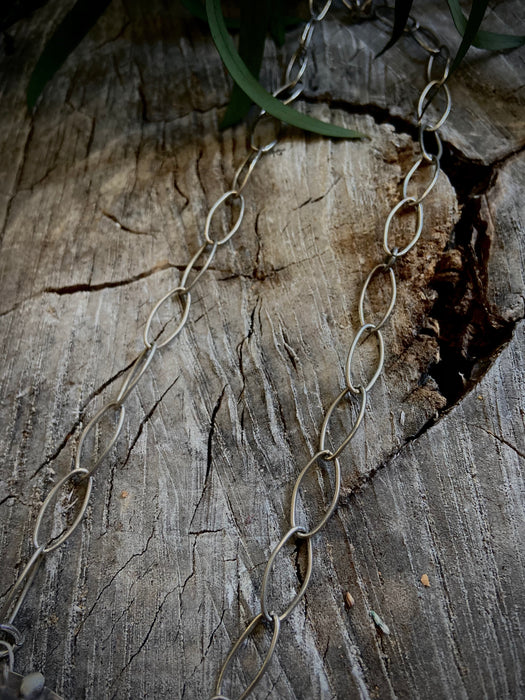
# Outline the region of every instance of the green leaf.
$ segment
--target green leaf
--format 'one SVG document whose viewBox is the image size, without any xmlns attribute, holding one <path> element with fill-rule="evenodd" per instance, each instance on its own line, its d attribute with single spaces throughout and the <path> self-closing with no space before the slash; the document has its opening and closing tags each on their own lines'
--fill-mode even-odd
<svg viewBox="0 0 525 700">
<path fill-rule="evenodd" d="M 394 15 L 394 22 L 390 39 L 377 56 L 381 55 L 394 45 L 402 35 L 408 21 L 413 2 L 413 0 L 395 0 Z"/>
<path fill-rule="evenodd" d="M 247 67 L 240 57 L 227 31 L 221 9 L 220 0 L 206 0 L 206 7 L 211 33 L 222 59 L 233 78 L 257 105 L 276 118 L 299 128 L 326 136 L 337 138 L 362 138 L 363 134 L 321 121 L 300 113 L 284 104 L 268 93 L 264 89 L 251 74 Z"/>
<path fill-rule="evenodd" d="M 270 13 L 269 0 L 260 0 L 254 3 L 250 0 L 242 0 L 240 15 L 239 54 L 254 77 L 258 79 L 263 56 L 267 28 L 270 21 Z M 241 88 L 238 84 L 235 82 L 226 113 L 220 125 L 221 129 L 227 128 L 241 121 L 246 115 L 252 104 L 252 100 Z"/>
<path fill-rule="evenodd" d="M 513 49 L 525 45 L 525 35 L 511 35 L 479 30 L 471 44 L 477 48 L 497 51 Z M 449 8 L 456 28 L 462 36 L 465 31 L 467 20 L 462 11 L 458 0 L 448 0 Z"/>
<path fill-rule="evenodd" d="M 111 0 L 78 0 L 62 21 L 46 45 L 30 77 L 27 92 L 27 99 L 28 107 L 32 109 L 46 84 L 53 76 L 103 13 Z"/>
<path fill-rule="evenodd" d="M 488 5 L 489 0 L 472 0 L 472 7 L 464 28 L 462 41 L 459 47 L 450 69 L 450 75 L 454 72 L 460 64 L 465 55 L 475 39 Z"/>
</svg>

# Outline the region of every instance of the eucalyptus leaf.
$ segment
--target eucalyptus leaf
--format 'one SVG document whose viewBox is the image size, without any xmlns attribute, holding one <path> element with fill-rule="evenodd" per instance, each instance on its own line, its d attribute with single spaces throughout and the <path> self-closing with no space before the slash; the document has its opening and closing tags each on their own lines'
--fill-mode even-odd
<svg viewBox="0 0 525 700">
<path fill-rule="evenodd" d="M 227 30 L 221 8 L 220 0 L 206 0 L 206 7 L 211 33 L 222 60 L 234 80 L 257 105 L 276 118 L 301 129 L 327 136 L 337 138 L 363 138 L 364 134 L 335 125 L 321 121 L 300 113 L 284 104 L 266 91 L 251 74 L 245 63 L 241 59 Z"/>
<path fill-rule="evenodd" d="M 497 51 L 513 49 L 525 45 L 525 35 L 512 35 L 479 30 L 474 38 L 472 45 L 478 48 Z M 467 20 L 463 13 L 458 0 L 448 0 L 449 8 L 456 28 L 461 35 L 463 35 L 467 24 Z"/>
<path fill-rule="evenodd" d="M 47 43 L 30 77 L 27 92 L 27 102 L 30 109 L 34 107 L 45 85 L 53 76 L 103 13 L 111 0 L 78 0 L 64 18 Z"/>
</svg>

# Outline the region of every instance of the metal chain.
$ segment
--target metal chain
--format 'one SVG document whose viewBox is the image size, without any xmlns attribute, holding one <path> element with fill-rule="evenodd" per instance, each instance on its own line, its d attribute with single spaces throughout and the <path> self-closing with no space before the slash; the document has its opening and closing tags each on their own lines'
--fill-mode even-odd
<svg viewBox="0 0 525 700">
<path fill-rule="evenodd" d="M 115 444 L 123 428 L 125 416 L 125 401 L 146 372 L 157 350 L 163 348 L 179 335 L 188 320 L 191 303 L 191 291 L 210 266 L 218 249 L 229 241 L 241 227 L 245 209 L 245 201 L 242 193 L 259 161 L 276 146 L 280 139 L 282 123 L 261 110 L 255 120 L 250 137 L 250 151 L 234 174 L 231 187 L 211 205 L 205 221 L 202 244 L 186 266 L 177 285 L 164 294 L 154 305 L 147 319 L 143 334 L 144 347 L 129 369 L 115 397 L 104 405 L 83 428 L 76 446 L 73 469 L 58 480 L 46 496 L 37 515 L 32 534 L 33 553 L 12 587 L 0 612 L 0 660 L 8 660 L 11 672 L 14 652 L 23 644 L 23 635 L 13 624 L 30 589 L 36 574 L 45 557 L 67 541 L 81 523 L 89 506 L 95 472 Z M 287 66 L 284 83 L 272 94 L 288 105 L 297 99 L 304 89 L 300 81 L 309 62 L 308 50 L 317 25 L 326 15 L 331 4 L 329 0 L 320 9 L 310 0 L 310 18 L 301 34 L 298 47 Z M 152 328 L 163 306 L 173 299 L 179 299 L 181 312 L 174 328 L 167 330 L 170 322 L 163 324 L 155 334 Z M 220 208 L 237 206 L 236 217 L 226 234 L 219 238 L 213 233 L 214 219 Z M 102 421 L 113 415 L 115 426 L 109 440 L 96 450 L 96 435 L 103 432 L 101 428 Z M 277 132 L 269 139 L 265 139 L 265 121 Z M 253 629 L 268 618 L 264 616 L 254 624 Z M 279 629 L 277 624 L 275 639 L 276 643 Z M 90 437 L 93 444 L 88 447 Z M 250 627 L 245 636 L 252 632 Z"/>
<path fill-rule="evenodd" d="M 393 207 L 385 222 L 383 243 L 386 259 L 375 266 L 366 279 L 360 294 L 358 307 L 360 326 L 350 347 L 345 367 L 345 386 L 327 410 L 320 430 L 319 449 L 299 473 L 292 492 L 289 528 L 271 553 L 263 575 L 260 597 L 260 609 L 231 649 L 218 675 L 212 700 L 229 700 L 222 690 L 227 670 L 245 642 L 261 626 L 270 628 L 271 640 L 266 655 L 254 677 L 239 695 L 239 700 L 247 697 L 264 674 L 277 644 L 282 622 L 288 618 L 305 594 L 313 568 L 313 538 L 324 526 L 337 507 L 341 484 L 340 454 L 353 438 L 364 418 L 369 392 L 384 370 L 384 342 L 381 330 L 393 313 L 397 291 L 394 269 L 396 262 L 417 244 L 423 229 L 423 204 L 438 180 L 443 149 L 439 130 L 449 116 L 451 105 L 450 93 L 446 84 L 450 62 L 448 52 L 433 33 L 410 18 L 407 31 L 429 55 L 426 85 L 419 98 L 416 111 L 421 154 L 404 178 L 401 198 Z M 143 335 L 144 347 L 129 369 L 115 397 L 103 406 L 84 427 L 77 443 L 73 469 L 56 482 L 41 505 L 33 530 L 33 553 L 11 589 L 0 614 L 0 660 L 6 660 L 8 670 L 12 672 L 14 652 L 23 644 L 23 636 L 13 623 L 46 556 L 66 542 L 81 523 L 89 505 L 95 473 L 116 442 L 122 430 L 125 416 L 125 401 L 146 372 L 157 350 L 167 345 L 183 330 L 189 316 L 192 289 L 209 268 L 219 247 L 227 243 L 239 229 L 246 209 L 243 191 L 261 158 L 276 146 L 281 136 L 281 123 L 261 109 L 252 127 L 249 152 L 234 174 L 231 187 L 210 208 L 206 218 L 202 244 L 188 263 L 178 283 L 155 303 L 146 322 Z M 269 583 L 276 558 L 287 544 L 300 545 L 305 541 L 307 562 L 302 585 L 279 615 L 268 601 Z M 287 66 L 283 83 L 273 94 L 287 105 L 297 99 L 303 91 L 301 80 L 309 62 L 308 50 L 317 27 L 329 11 L 332 0 L 319 3 L 309 0 L 310 18 L 301 33 L 299 43 Z M 332 473 L 332 495 L 327 497 L 328 506 L 316 524 L 308 525 L 306 501 L 300 492 L 303 480 L 314 468 Z M 348 399 L 357 407 L 352 427 L 339 445 L 331 449 L 326 446 L 331 417 L 339 404 Z M 382 275 L 390 279 L 390 298 L 385 308 L 377 313 L 379 319 L 374 321 L 365 315 L 365 304 L 372 281 Z M 357 351 L 371 339 L 377 344 L 377 360 L 364 379 L 357 380 Z M 166 322 L 155 334 L 151 328 L 162 307 L 173 299 L 178 299 L 181 306 L 180 317 L 170 331 Z M 220 207 L 237 208 L 236 218 L 226 234 L 219 238 L 212 232 L 213 220 Z M 414 231 L 410 240 L 395 243 L 395 220 L 407 211 L 415 215 Z M 110 439 L 97 451 L 94 444 L 88 450 L 87 439 L 101 432 L 101 422 L 113 413 L 115 426 Z M 372 17 L 370 0 L 343 0 L 350 10 Z M 433 120 L 428 117 L 429 109 L 439 95 L 444 97 L 441 113 Z M 427 183 L 418 189 L 412 182 L 419 170 L 429 170 Z M 392 22 L 387 10 L 378 8 L 374 15 L 387 25 Z M 436 78 L 435 72 L 437 59 L 444 59 L 444 67 Z M 433 136 L 433 150 L 425 139 Z M 274 131 L 268 137 L 268 126 Z"/>
<path fill-rule="evenodd" d="M 268 650 L 255 676 L 238 696 L 239 700 L 245 699 L 261 678 L 275 649 L 280 630 L 280 623 L 286 620 L 304 596 L 312 573 L 313 561 L 312 539 L 324 526 L 337 507 L 341 485 L 341 470 L 339 456 L 355 435 L 364 418 L 369 393 L 383 372 L 385 352 L 381 330 L 393 313 L 396 304 L 397 286 L 394 268 L 399 259 L 410 252 L 417 243 L 423 231 L 423 202 L 430 194 L 438 180 L 442 145 L 438 131 L 448 118 L 451 107 L 451 96 L 446 82 L 450 63 L 448 51 L 431 31 L 410 18 L 408 32 L 429 55 L 426 74 L 428 81 L 419 98 L 416 112 L 421 154 L 404 178 L 401 197 L 388 214 L 384 227 L 383 246 L 386 258 L 372 269 L 365 281 L 359 296 L 358 311 L 360 324 L 349 349 L 345 366 L 345 386 L 328 408 L 321 426 L 318 450 L 299 473 L 292 491 L 289 528 L 272 551 L 263 574 L 260 593 L 260 610 L 234 645 L 221 668 L 211 700 L 231 700 L 223 688 L 225 673 L 244 642 L 249 638 L 258 626 L 265 623 L 272 635 Z M 297 547 L 306 539 L 307 563 L 302 582 L 295 595 L 280 614 L 268 601 L 268 586 L 276 557 L 287 544 Z M 303 479 L 310 470 L 328 471 L 332 465 L 331 494 L 324 494 L 324 502 L 329 504 L 316 524 L 308 525 L 306 498 L 300 495 Z M 356 407 L 351 428 L 337 447 L 328 448 L 326 444 L 331 418 L 336 408 L 347 399 Z M 364 311 L 372 281 L 379 276 L 387 277 L 390 284 L 390 296 L 384 308 L 377 311 L 374 319 Z M 358 350 L 367 342 L 376 342 L 377 360 L 358 381 Z M 395 220 L 410 212 L 415 216 L 414 230 L 408 241 L 395 240 Z M 290 81 L 293 69 L 296 77 L 301 75 L 303 55 L 298 49 L 288 65 L 286 77 Z M 444 105 L 440 116 L 433 120 L 428 117 L 429 107 L 443 93 Z M 345 0 L 345 4 L 354 12 L 364 8 L 369 16 L 369 3 Z M 412 181 L 420 170 L 429 171 L 427 181 L 418 187 Z M 441 75 L 434 77 L 435 61 L 442 58 L 444 65 Z M 428 133 L 434 136 L 436 153 L 431 151 L 425 140 Z M 308 36 L 310 21 L 301 36 Z M 389 17 L 376 14 L 385 24 Z M 322 11 L 325 15 L 330 3 Z"/>
</svg>

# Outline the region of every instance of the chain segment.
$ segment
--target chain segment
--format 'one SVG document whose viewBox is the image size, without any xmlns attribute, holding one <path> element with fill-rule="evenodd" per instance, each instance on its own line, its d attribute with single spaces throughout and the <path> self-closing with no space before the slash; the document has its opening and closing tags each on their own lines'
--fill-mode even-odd
<svg viewBox="0 0 525 700">
<path fill-rule="evenodd" d="M 392 208 L 385 222 L 383 244 L 387 258 L 373 268 L 363 284 L 358 307 L 360 325 L 351 344 L 345 367 L 345 386 L 327 409 L 320 431 L 319 449 L 301 470 L 293 487 L 290 512 L 290 527 L 271 553 L 263 575 L 260 597 L 260 609 L 229 652 L 218 675 L 212 700 L 231 700 L 223 691 L 224 679 L 231 664 L 243 645 L 259 627 L 268 627 L 271 633 L 271 641 L 259 669 L 238 697 L 242 700 L 249 695 L 263 675 L 273 655 L 279 636 L 281 623 L 287 619 L 305 595 L 313 569 L 313 539 L 325 525 L 337 507 L 341 485 L 341 470 L 339 456 L 355 435 L 364 418 L 369 392 L 382 374 L 384 363 L 384 342 L 381 330 L 394 311 L 397 293 L 395 266 L 398 259 L 407 254 L 417 243 L 423 230 L 423 202 L 430 194 L 438 180 L 443 149 L 439 131 L 447 119 L 451 109 L 451 96 L 446 82 L 450 64 L 449 51 L 442 45 L 434 33 L 410 17 L 406 31 L 429 55 L 426 72 L 428 81 L 418 100 L 416 113 L 421 154 L 404 178 L 401 199 Z M 67 541 L 81 523 L 89 505 L 93 482 L 93 475 L 115 444 L 123 428 L 125 415 L 124 402 L 147 371 L 158 349 L 166 346 L 182 331 L 188 319 L 191 303 L 191 291 L 209 268 L 219 247 L 229 242 L 241 226 L 245 209 L 244 190 L 261 158 L 275 147 L 281 138 L 282 123 L 261 109 L 251 130 L 250 150 L 235 172 L 231 187 L 211 205 L 205 221 L 203 242 L 184 270 L 178 283 L 155 303 L 146 322 L 143 335 L 144 348 L 131 365 L 115 397 L 103 406 L 84 427 L 77 444 L 73 469 L 59 479 L 46 496 L 37 515 L 32 536 L 34 552 L 15 582 L 0 613 L 0 660 L 6 663 L 6 674 L 13 671 L 14 653 L 23 643 L 23 636 L 13 623 L 46 556 Z M 268 602 L 268 586 L 276 557 L 287 544 L 299 546 L 306 540 L 306 570 L 299 589 L 280 616 Z M 272 93 L 287 105 L 297 99 L 303 91 L 301 81 L 309 62 L 309 48 L 317 26 L 328 13 L 333 0 L 317 2 L 309 0 L 310 18 L 301 33 L 299 43 L 286 68 L 284 83 Z M 298 524 L 299 520 L 308 520 L 306 503 L 301 488 L 307 473 L 333 466 L 332 495 L 325 499 L 328 504 L 315 525 Z M 358 407 L 352 427 L 337 448 L 328 449 L 326 445 L 330 422 L 336 408 L 347 398 Z M 390 299 L 376 322 L 367 319 L 365 305 L 373 279 L 382 275 L 390 280 Z M 376 339 L 378 354 L 376 363 L 365 380 L 357 381 L 357 350 L 369 339 Z M 385 24 L 393 26 L 389 8 L 374 8 L 370 0 L 344 0 L 344 4 L 356 15 L 362 18 L 376 17 Z M 409 210 L 415 215 L 415 228 L 411 239 L 402 246 L 392 245 L 394 220 Z M 168 322 L 155 334 L 151 327 L 162 306 L 177 298 L 181 308 L 174 330 L 167 331 Z M 212 220 L 219 207 L 237 205 L 236 217 L 227 233 L 219 240 L 212 232 Z M 90 436 L 94 438 L 104 417 L 111 412 L 117 417 L 113 434 L 101 451 L 86 445 Z M 438 95 L 443 95 L 444 104 L 438 117 L 432 122 L 426 114 Z M 412 181 L 418 172 L 428 167 L 431 172 L 421 193 Z M 436 78 L 436 63 L 440 58 L 445 65 Z M 45 519 L 52 534 L 43 535 Z M 434 151 L 424 139 L 433 136 Z M 271 136 L 266 135 L 265 126 L 274 127 Z M 62 530 L 58 529 L 56 521 L 62 521 Z"/>
<path fill-rule="evenodd" d="M 93 485 L 93 475 L 114 446 L 123 429 L 125 417 L 125 401 L 147 371 L 157 351 L 166 346 L 180 334 L 188 320 L 191 304 L 191 291 L 209 268 L 219 248 L 229 242 L 240 228 L 245 212 L 245 202 L 243 191 L 261 158 L 276 146 L 281 137 L 282 123 L 260 109 L 251 132 L 249 152 L 234 174 L 231 187 L 212 204 L 206 216 L 202 244 L 187 264 L 177 285 L 173 287 L 155 303 L 147 319 L 143 334 L 144 348 L 134 360 L 114 398 L 103 405 L 82 429 L 75 451 L 73 470 L 58 479 L 45 498 L 36 517 L 32 539 L 34 552 L 15 582 L 0 611 L 0 661 L 8 661 L 8 670 L 12 672 L 14 653 L 23 643 L 23 635 L 13 624 L 30 589 L 36 574 L 45 557 L 66 542 L 80 525 L 88 509 Z M 310 0 L 311 17 L 301 35 L 298 48 L 287 66 L 285 81 L 273 94 L 287 105 L 297 99 L 304 90 L 300 82 L 309 61 L 308 51 L 317 25 L 325 16 L 331 6 L 331 0 L 327 1 L 320 9 Z M 267 657 L 243 697 L 247 694 L 260 678 L 269 662 L 279 635 L 280 621 L 288 616 L 299 600 L 294 599 L 285 613 L 279 617 L 267 613 L 256 617 L 225 663 L 225 668 L 241 643 L 258 626 L 267 622 L 273 624 L 273 637 Z M 213 231 L 215 215 L 221 207 L 229 207 L 232 215 L 236 206 L 237 212 L 225 236 L 217 237 Z M 113 433 L 101 449 L 95 450 L 96 435 L 102 432 L 101 422 L 112 414 L 116 417 Z M 178 316 L 165 323 L 159 319 L 162 307 L 177 299 L 181 308 Z M 311 573 L 312 549 L 308 543 L 309 563 L 303 586 L 305 590 Z M 277 131 L 270 139 L 265 139 L 265 121 Z M 159 331 L 153 332 L 153 324 L 161 325 Z M 302 528 L 292 526 L 294 533 Z M 176 326 L 166 330 L 170 323 Z"/>
<path fill-rule="evenodd" d="M 426 71 L 427 83 L 419 96 L 416 112 L 421 154 L 404 178 L 401 197 L 389 212 L 384 225 L 383 248 L 387 258 L 373 268 L 365 280 L 359 296 L 358 311 L 360 324 L 351 343 L 345 366 L 345 386 L 328 408 L 321 426 L 318 451 L 301 470 L 293 487 L 290 512 L 290 528 L 271 552 L 263 576 L 260 593 L 260 610 L 236 643 L 223 664 L 212 700 L 231 700 L 223 691 L 223 680 L 232 658 L 258 625 L 264 622 L 273 629 L 272 650 L 280 633 L 275 621 L 285 621 L 304 596 L 312 573 L 313 563 L 312 538 L 320 532 L 337 507 L 341 484 L 341 471 L 339 456 L 355 435 L 364 418 L 369 393 L 383 372 L 385 355 L 382 331 L 394 311 L 397 297 L 396 262 L 416 246 L 422 234 L 424 219 L 423 203 L 436 185 L 440 171 L 440 161 L 443 149 L 438 131 L 448 118 L 451 108 L 451 96 L 446 82 L 450 62 L 448 50 L 440 44 L 434 33 L 410 17 L 407 32 L 429 55 Z M 307 546 L 307 567 L 300 587 L 284 612 L 279 615 L 268 603 L 268 582 L 276 558 L 286 544 L 293 544 L 294 539 L 297 547 L 305 539 Z M 309 529 L 299 523 L 299 500 L 307 514 L 307 505 L 300 496 L 301 487 L 308 472 L 324 468 L 333 463 L 333 477 L 332 494 L 323 499 L 328 505 L 316 524 Z M 352 426 L 337 448 L 328 449 L 326 445 L 330 422 L 335 410 L 347 398 L 358 407 Z M 377 320 L 372 320 L 365 310 L 365 304 L 370 294 L 370 287 L 375 277 L 387 276 L 390 284 L 390 294 L 384 307 L 375 313 Z M 357 350 L 369 340 L 375 341 L 377 346 L 377 360 L 364 379 L 357 380 Z M 286 83 L 279 91 L 292 89 L 303 74 L 307 60 L 301 44 L 290 60 L 285 75 Z M 415 219 L 410 239 L 401 243 L 395 241 L 395 221 L 411 213 Z M 326 15 L 331 3 L 327 3 L 316 16 L 312 1 L 310 5 L 312 17 L 303 30 L 301 40 L 311 37 L 311 23 Z M 370 16 L 370 3 L 362 0 L 343 0 L 354 13 Z M 250 693 L 268 665 L 269 653 L 251 682 L 238 697 L 243 700 Z M 433 122 L 428 118 L 427 113 L 440 93 L 445 101 L 440 115 Z M 426 182 L 418 187 L 414 182 L 417 173 L 429 168 Z M 439 78 L 432 77 L 438 58 L 444 59 L 444 70 Z M 425 136 L 434 136 L 436 152 L 431 152 L 425 143 Z M 390 23 L 388 13 L 380 14 L 375 15 L 385 23 Z M 250 162 L 249 156 L 239 169 L 239 175 Z"/>
</svg>

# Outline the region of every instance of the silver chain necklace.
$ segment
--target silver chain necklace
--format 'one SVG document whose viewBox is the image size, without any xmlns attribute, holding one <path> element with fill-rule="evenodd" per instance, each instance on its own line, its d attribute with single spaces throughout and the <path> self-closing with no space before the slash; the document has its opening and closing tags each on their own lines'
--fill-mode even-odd
<svg viewBox="0 0 525 700">
<path fill-rule="evenodd" d="M 261 627 L 266 629 L 270 638 L 268 649 L 255 675 L 238 693 L 239 700 L 248 696 L 266 671 L 279 639 L 281 627 L 305 595 L 313 569 L 315 538 L 338 506 L 341 484 L 341 466 L 339 458 L 356 433 L 364 418 L 370 392 L 383 371 L 385 354 L 382 330 L 395 309 L 397 292 L 395 269 L 397 262 L 415 247 L 423 231 L 423 208 L 438 179 L 443 148 L 439 133 L 451 110 L 451 96 L 446 82 L 450 63 L 449 53 L 432 31 L 410 18 L 407 32 L 428 55 L 425 86 L 420 94 L 416 109 L 420 154 L 404 177 L 399 200 L 392 208 L 384 223 L 383 244 L 384 256 L 370 272 L 363 283 L 358 302 L 359 327 L 350 345 L 344 369 L 345 385 L 329 406 L 320 427 L 317 452 L 305 459 L 292 490 L 288 529 L 271 553 L 262 576 L 260 592 L 260 608 L 227 655 L 214 686 L 212 700 L 232 700 L 224 689 L 230 666 L 245 642 Z M 192 290 L 208 269 L 220 248 L 232 239 L 241 226 L 245 209 L 244 191 L 259 161 L 277 145 L 281 139 L 280 128 L 271 117 L 261 110 L 251 130 L 250 150 L 235 172 L 231 186 L 211 207 L 205 220 L 203 241 L 183 271 L 178 285 L 162 296 L 153 307 L 145 325 L 143 336 L 144 348 L 132 365 L 114 398 L 103 406 L 84 427 L 77 444 L 73 470 L 59 478 L 46 497 L 36 519 L 32 539 L 34 551 L 12 588 L 0 614 L 0 661 L 4 664 L 0 676 L 0 700 L 21 697 L 36 700 L 52 700 L 59 697 L 46 688 L 42 673 L 32 673 L 24 677 L 14 672 L 14 655 L 25 639 L 14 623 L 44 558 L 68 540 L 82 521 L 90 502 L 94 475 L 114 445 L 124 425 L 125 401 L 148 369 L 156 353 L 177 337 L 189 318 Z M 309 48 L 316 29 L 331 8 L 332 0 L 328 0 L 319 8 L 310 0 L 310 17 L 300 36 L 299 44 L 287 66 L 283 83 L 273 94 L 287 105 L 298 99 L 304 89 L 301 81 L 309 62 Z M 306 548 L 306 564 L 301 584 L 292 599 L 279 610 L 269 600 L 274 562 L 286 545 Z M 316 470 L 330 482 L 331 493 L 325 494 L 328 506 L 310 522 L 308 503 L 301 488 L 306 476 Z M 330 447 L 330 421 L 335 410 L 346 402 L 354 413 L 353 425 L 339 445 Z M 345 0 L 345 4 L 359 17 L 375 18 L 391 27 L 391 15 L 388 8 L 374 8 L 369 0 Z M 366 310 L 370 285 L 378 278 L 387 283 L 390 293 L 384 306 L 373 319 Z M 101 450 L 89 450 L 88 443 L 107 414 L 113 414 L 116 426 L 113 433 Z M 153 332 L 161 307 L 176 297 L 181 305 L 180 319 L 168 330 L 168 322 Z M 376 347 L 376 360 L 363 381 L 356 380 L 359 349 L 369 342 Z M 217 239 L 211 232 L 216 211 L 231 206 L 233 223 L 227 232 Z M 414 215 L 414 229 L 403 242 L 396 245 L 395 222 L 407 210 Z M 71 504 L 66 525 L 58 528 L 54 507 L 61 493 L 66 493 Z M 428 115 L 430 105 L 440 100 L 438 115 L 432 120 Z M 424 183 L 414 184 L 418 175 L 424 175 Z M 376 615 L 373 621 L 379 626 L 385 625 Z M 44 535 L 46 520 L 50 534 Z M 268 127 L 275 127 L 269 138 Z"/>
</svg>

